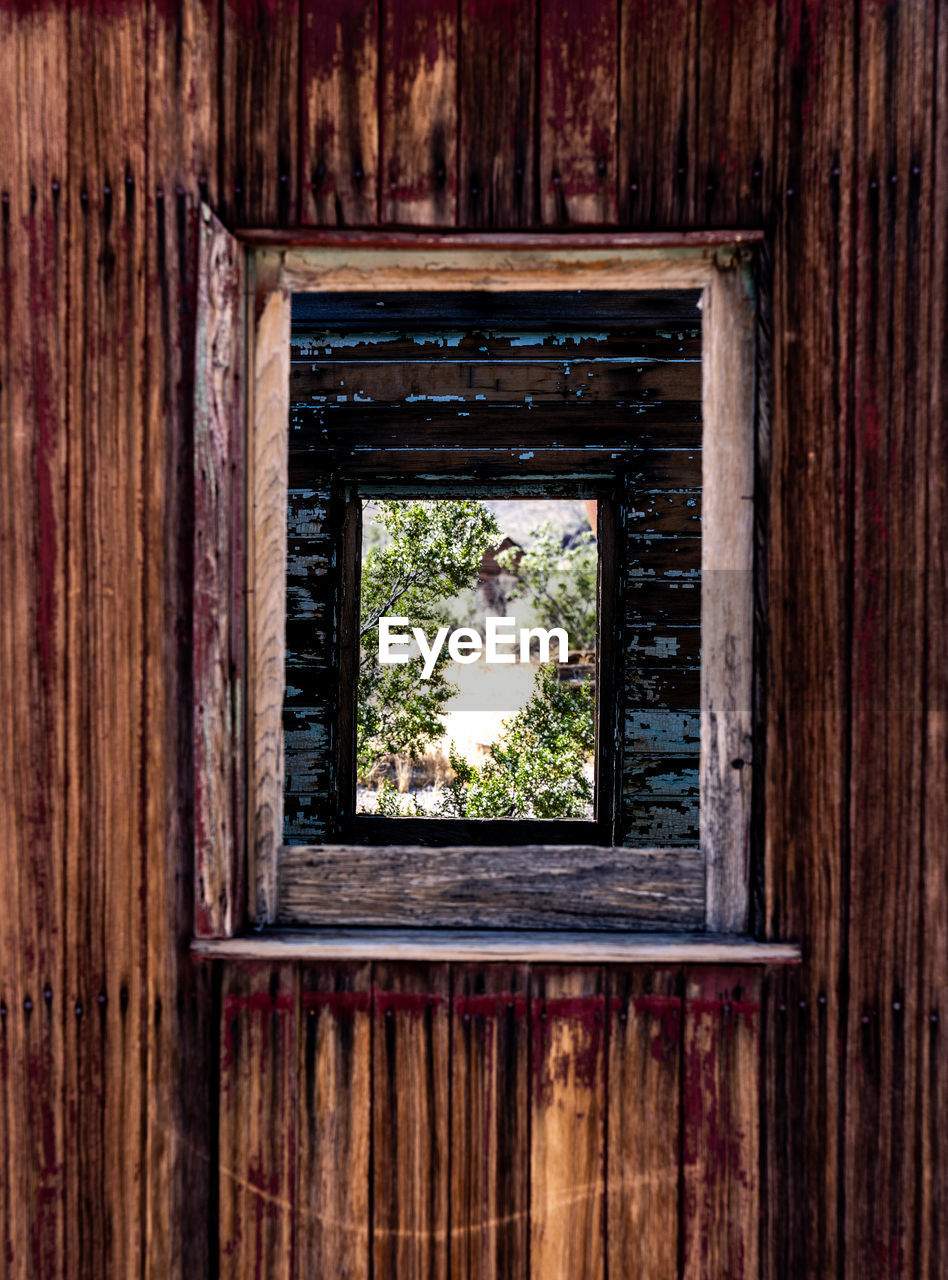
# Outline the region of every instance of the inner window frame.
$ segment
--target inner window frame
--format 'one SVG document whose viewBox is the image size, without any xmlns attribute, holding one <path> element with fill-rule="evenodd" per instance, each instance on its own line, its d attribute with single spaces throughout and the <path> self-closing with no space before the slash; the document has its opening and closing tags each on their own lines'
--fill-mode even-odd
<svg viewBox="0 0 948 1280">
<path fill-rule="evenodd" d="M 277 920 L 277 880 L 281 855 L 281 768 L 260 775 L 261 736 L 273 737 L 273 704 L 262 710 L 255 700 L 256 656 L 273 648 L 275 632 L 274 610 L 262 616 L 260 600 L 275 598 L 274 585 L 286 562 L 275 555 L 272 528 L 281 515 L 285 531 L 285 447 L 290 297 L 292 292 L 473 288 L 515 293 L 519 289 L 615 289 L 632 293 L 657 288 L 703 290 L 703 491 L 712 477 L 714 502 L 704 509 L 702 538 L 701 855 L 705 880 L 704 929 L 743 934 L 747 927 L 752 758 L 753 550 L 753 493 L 755 461 L 755 306 L 753 292 L 753 253 L 735 236 L 675 237 L 672 246 L 628 247 L 620 236 L 593 247 L 548 236 L 542 248 L 507 236 L 505 246 L 477 244 L 477 237 L 443 237 L 435 248 L 428 238 L 403 235 L 397 244 L 376 249 L 340 244 L 256 248 L 250 253 L 248 408 L 248 573 L 251 607 L 248 622 L 248 850 L 249 916 L 259 927 Z M 706 635 L 705 568 L 738 571 L 729 578 L 747 580 L 714 608 Z M 274 436 L 284 440 L 283 511 L 275 513 L 273 480 L 280 467 Z M 264 503 L 270 536 L 260 539 L 255 532 Z M 620 849 L 631 864 L 642 850 Z"/>
<path fill-rule="evenodd" d="M 476 819 L 385 817 L 354 812 L 340 834 L 340 841 L 383 847 L 399 845 L 456 846 L 611 845 L 615 840 L 617 779 L 615 775 L 617 725 L 600 715 L 600 705 L 611 706 L 615 692 L 614 647 L 610 632 L 616 612 L 614 560 L 601 554 L 604 542 L 610 552 L 615 544 L 615 515 L 614 484 L 595 479 L 562 481 L 562 496 L 595 497 L 599 505 L 597 540 L 597 625 L 595 742 L 595 807 L 593 819 L 490 818 Z M 547 497 L 550 485 L 537 479 L 493 483 L 460 477 L 439 489 L 438 497 L 528 498 L 533 493 Z M 415 498 L 427 497 L 414 475 L 414 464 L 404 470 L 403 480 L 350 482 L 358 496 Z M 354 792 L 355 711 L 347 706 L 344 723 L 354 726 L 346 741 L 340 741 L 336 765 L 341 781 Z M 357 675 L 351 674 L 343 691 L 354 700 Z M 352 615 L 345 625 L 352 630 L 359 619 Z M 358 559 L 353 577 L 360 582 Z M 349 535 L 348 556 L 354 555 Z"/>
</svg>

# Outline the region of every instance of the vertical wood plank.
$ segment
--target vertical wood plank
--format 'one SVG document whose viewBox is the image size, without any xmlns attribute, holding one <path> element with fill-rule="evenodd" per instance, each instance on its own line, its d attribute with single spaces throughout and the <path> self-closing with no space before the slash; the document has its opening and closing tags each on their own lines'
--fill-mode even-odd
<svg viewBox="0 0 948 1280">
<path fill-rule="evenodd" d="M 459 967 L 455 970 L 453 1004 L 451 1195 L 451 1275 L 466 1280 L 497 1280 L 529 1274 L 529 1196 L 528 975 L 525 966 L 492 965 L 486 968 Z"/>
<path fill-rule="evenodd" d="M 543 968 L 533 971 L 531 982 L 531 1226 L 530 1275 L 545 1280 L 595 1280 L 605 1274 L 604 1178 L 606 1165 L 605 1130 L 605 1075 L 606 1059 L 603 974 L 597 967 Z"/>
<path fill-rule="evenodd" d="M 271 263 L 260 253 L 254 260 L 256 316 L 252 339 L 253 353 L 248 459 L 249 526 L 246 532 L 248 592 L 246 629 L 247 639 L 247 668 L 249 803 L 249 909 L 256 923 L 272 922 L 276 915 L 276 854 L 283 837 L 283 709 L 285 678 L 285 641 L 290 333 L 290 298 L 285 291 L 272 288 Z"/>
<path fill-rule="evenodd" d="M 299 0 L 225 0 L 222 6 L 220 70 L 219 196 L 221 213 L 228 226 L 294 226 L 299 219 Z"/>
<path fill-rule="evenodd" d="M 75 1102 L 77 1204 L 67 1245 L 70 1264 L 79 1276 L 136 1275 L 142 1268 L 141 1210 L 144 1193 L 144 1059 L 146 1030 L 146 898 L 144 732 L 145 724 L 142 494 L 144 455 L 146 80 L 140 68 L 147 45 L 147 8 L 121 8 L 98 2 L 69 9 L 69 278 L 68 510 L 69 674 L 67 693 L 68 841 L 66 862 L 67 940 L 67 1058 L 74 1076 L 66 1086 Z"/>
<path fill-rule="evenodd" d="M 452 1274 L 448 1240 L 450 1147 L 450 971 L 446 965 L 377 965 L 374 976 L 373 1103 L 372 1131 L 373 1153 L 373 1275 L 376 1280 L 444 1280 Z"/>
<path fill-rule="evenodd" d="M 850 979 L 847 1038 L 847 1120 L 844 1157 L 847 1229 L 846 1276 L 919 1274 L 913 1207 L 918 1199 L 915 1119 L 912 1101 L 919 1045 L 918 972 L 923 873 L 919 818 L 924 799 L 925 605 L 927 423 L 929 310 L 923 284 L 932 278 L 931 176 L 918 161 L 932 152 L 933 61 L 924 55 L 936 39 L 932 7 L 894 7 L 874 0 L 860 7 L 856 189 L 857 193 L 853 438 L 853 528 L 852 729 L 849 834 L 851 854 L 848 955 Z"/>
<path fill-rule="evenodd" d="M 617 221 L 617 144 L 618 8 L 614 0 L 540 0 L 539 164 L 541 221 L 548 225 L 611 225 Z"/>
<path fill-rule="evenodd" d="M 361 1280 L 369 1274 L 370 1208 L 371 1048 L 372 1031 L 370 965 L 305 968 L 301 971 L 299 1117 L 297 1276 L 329 1276 L 343 1280 Z"/>
<path fill-rule="evenodd" d="M 457 212 L 457 100 L 458 6 L 445 0 L 382 0 L 382 23 L 380 125 L 381 180 L 380 221 L 389 224 L 413 224 L 434 227 L 454 226 Z"/>
<path fill-rule="evenodd" d="M 192 966 L 186 949 L 192 927 L 194 892 L 193 844 L 192 807 L 193 768 L 190 628 L 194 521 L 192 488 L 181 480 L 192 475 L 194 338 L 198 258 L 198 208 L 202 194 L 216 198 L 217 94 L 206 69 L 217 65 L 219 5 L 203 0 L 175 0 L 149 6 L 146 243 L 147 286 L 143 492 L 145 752 L 145 818 L 147 909 L 146 1194 L 142 1228 L 146 1272 L 157 1276 L 204 1275 L 211 1271 L 211 1102 L 217 1096 L 216 1041 L 219 1029 L 213 1016 L 211 966 Z"/>
<path fill-rule="evenodd" d="M 67 1076 L 64 1047 L 66 781 L 67 770 L 64 710 L 67 675 L 67 475 L 66 394 L 67 297 L 66 220 L 61 191 L 67 180 L 67 18 L 62 12 L 9 10 L 0 16 L 0 108 L 7 123 L 0 146 L 0 488 L 0 592 L 5 603 L 0 633 L 0 725 L 6 746 L 0 753 L 0 867 L 6 888 L 0 919 L 0 1052 L 2 1059 L 3 1156 L 0 1160 L 0 1209 L 5 1219 L 0 1242 L 5 1273 L 12 1278 L 60 1273 L 66 1266 L 67 1197 L 74 1186 L 66 1164 L 69 1139 L 63 1102 Z"/>
<path fill-rule="evenodd" d="M 520 228 L 536 223 L 535 139 L 537 91 L 536 76 L 536 19 L 534 3 L 521 0 L 462 0 L 459 75 L 459 223 L 462 227 L 491 229 Z"/>
<path fill-rule="evenodd" d="M 244 333 L 243 329 L 244 281 L 243 250 L 206 207 L 202 205 L 195 368 L 194 515 L 195 525 L 193 584 L 195 856 L 195 930 L 199 936 L 230 936 L 242 920 L 243 809 L 241 751 L 243 716 L 241 683 L 243 671 L 243 552 Z"/>
<path fill-rule="evenodd" d="M 924 944 L 920 947 L 918 1013 L 918 1155 L 921 1172 L 916 1215 L 918 1273 L 935 1278 L 948 1252 L 948 1143 L 944 1131 L 944 1118 L 948 1113 L 948 1075 L 944 1027 L 948 1002 L 948 884 L 944 870 L 945 834 L 948 829 L 948 486 L 945 475 L 948 439 L 948 259 L 937 229 L 948 225 L 948 77 L 940 73 L 934 83 L 932 169 L 929 201 L 934 250 L 927 304 L 929 308 L 929 385 L 922 384 L 919 391 L 928 393 L 926 508 L 926 650 L 923 686 L 925 693 L 925 791 L 923 800 L 921 913 L 918 935 Z M 940 4 L 932 47 L 938 69 L 948 67 L 948 6 Z"/>
<path fill-rule="evenodd" d="M 301 99 L 302 103 L 301 134 L 303 154 L 301 175 L 302 221 L 304 225 L 369 226 L 377 222 L 379 145 L 378 94 L 378 0 L 302 0 Z"/>
<path fill-rule="evenodd" d="M 740 1280 L 758 1275 L 759 1191 L 759 1102 L 760 974 L 750 970 L 708 969 L 689 970 L 684 992 L 682 1154 L 683 1201 L 682 1205 L 683 1277 L 730 1276 Z"/>
<path fill-rule="evenodd" d="M 297 975 L 293 967 L 246 965 L 228 965 L 223 974 L 221 1001 L 219 1148 L 219 1274 L 234 1280 L 276 1280 L 293 1275 L 297 1101 L 296 1097 Z"/>
<path fill-rule="evenodd" d="M 615 1276 L 647 1276 L 652 1280 L 678 1277 L 678 1251 L 682 1011 L 680 972 L 673 969 L 616 968 L 609 971 L 607 1216 L 608 1275 Z"/>
<path fill-rule="evenodd" d="M 776 100 L 777 38 L 779 7 L 770 0 L 718 0 L 698 7 L 698 37 L 696 51 L 695 78 L 700 90 L 691 160 L 696 169 L 692 222 L 700 226 L 739 227 L 764 225 L 771 202 L 773 139 Z"/>
<path fill-rule="evenodd" d="M 826 1072 L 812 1072 L 818 1058 L 809 1045 L 810 1039 L 825 1041 L 828 1008 L 825 999 L 811 1006 L 801 994 L 800 972 L 789 968 L 765 975 L 761 1015 L 761 1203 L 761 1275 L 771 1277 L 807 1274 L 809 1256 L 816 1256 L 818 1242 L 809 1239 L 814 1217 L 797 1181 L 806 1165 L 809 1136 L 805 1120 L 825 1126 L 836 1100 L 826 1099 Z"/>
<path fill-rule="evenodd" d="M 700 8 L 690 0 L 622 0 L 620 22 L 619 106 L 618 139 L 618 206 L 621 223 L 634 228 L 685 227 L 691 225 L 696 176 L 692 153 L 699 94 L 695 72 Z"/>
<path fill-rule="evenodd" d="M 211 72 L 217 70 L 220 54 L 220 5 L 213 0 L 148 0 L 148 47 L 149 111 L 147 133 L 149 181 L 157 199 L 162 198 L 170 208 L 172 197 L 188 196 L 188 208 L 195 209 L 199 199 L 217 204 L 217 159 L 220 104 Z M 168 311 L 168 324 L 183 324 L 194 311 Z M 168 358 L 173 364 L 181 353 L 169 342 Z"/>
<path fill-rule="evenodd" d="M 798 4 L 781 10 L 775 169 L 773 300 L 773 401 L 768 509 L 766 678 L 767 734 L 764 785 L 764 927 L 769 936 L 803 938 L 807 956 L 798 997 L 813 1014 L 795 1068 L 806 1078 L 805 1107 L 799 1121 L 805 1142 L 791 1152 L 798 1161 L 782 1186 L 768 1188 L 767 1213 L 782 1202 L 793 1220 L 804 1221 L 804 1272 L 834 1276 L 840 1271 L 841 1133 L 846 1104 L 839 1018 L 845 1006 L 845 921 L 848 908 L 846 812 L 848 785 L 850 607 L 846 549 L 851 539 L 852 340 L 854 179 L 855 28 L 852 8 Z M 771 1055 L 764 1066 L 777 1086 L 778 1060 Z M 769 1275 L 784 1275 L 786 1258 L 780 1256 Z M 771 1132 L 779 1118 L 768 1111 L 766 1126 Z"/>
<path fill-rule="evenodd" d="M 755 310 L 750 277 L 737 261 L 727 268 L 719 266 L 704 296 L 701 588 L 701 775 L 700 842 L 705 864 L 707 928 L 738 933 L 746 931 L 750 853 L 751 779 L 754 772 L 752 725 L 754 509 Z"/>
</svg>

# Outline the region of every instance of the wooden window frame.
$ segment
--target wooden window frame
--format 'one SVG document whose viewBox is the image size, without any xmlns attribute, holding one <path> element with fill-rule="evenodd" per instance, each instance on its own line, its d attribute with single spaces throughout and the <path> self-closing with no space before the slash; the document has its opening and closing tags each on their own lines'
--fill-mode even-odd
<svg viewBox="0 0 948 1280">
<path fill-rule="evenodd" d="M 209 505 L 217 544 L 229 547 L 229 568 L 215 567 L 207 596 L 236 605 L 229 627 L 231 657 L 226 678 L 218 628 L 207 626 L 206 548 L 196 554 L 196 934 L 216 938 L 279 923 L 322 926 L 543 928 L 684 929 L 739 936 L 747 933 L 753 755 L 754 488 L 756 424 L 756 321 L 754 232 L 541 236 L 249 232 L 239 236 L 243 261 L 230 264 L 244 299 L 242 342 L 231 340 L 229 375 L 246 383 L 215 456 L 202 443 L 207 391 L 198 368 L 196 497 L 198 536 Z M 572 290 L 700 290 L 702 298 L 702 630 L 699 848 L 662 850 L 560 846 L 526 847 L 282 846 L 283 779 L 282 722 L 291 294 L 297 292 Z M 198 341 L 207 350 L 216 307 L 203 295 Z M 222 511 L 221 485 L 208 482 L 207 467 L 230 475 L 230 519 Z M 701 880 L 701 918 L 675 906 Z M 205 211 L 205 258 L 212 256 L 214 225 Z M 557 898 L 575 904 L 563 923 L 557 916 Z M 236 763 L 227 761 L 227 742 L 237 753 Z M 231 808 L 214 802 L 215 787 Z"/>
</svg>

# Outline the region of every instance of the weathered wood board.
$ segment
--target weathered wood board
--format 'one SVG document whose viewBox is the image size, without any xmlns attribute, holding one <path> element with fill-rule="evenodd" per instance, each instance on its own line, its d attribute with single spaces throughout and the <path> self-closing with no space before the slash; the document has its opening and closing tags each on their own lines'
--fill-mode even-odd
<svg viewBox="0 0 948 1280">
<path fill-rule="evenodd" d="M 140 5 L 49 2 L 0 6 L 0 594 L 6 605 L 0 632 L 0 861 L 8 908 L 0 914 L 0 1249 L 8 1276 L 261 1275 L 365 1267 L 383 1201 L 348 1235 L 297 1215 L 288 1235 L 284 1207 L 222 1180 L 221 1115 L 238 1161 L 254 1133 L 280 1198 L 298 1175 L 282 1129 L 258 1121 L 304 1093 L 305 1037 L 286 1011 L 241 1009 L 253 1059 L 220 1057 L 223 1008 L 212 1014 L 212 992 L 250 998 L 237 974 L 190 966 L 193 918 L 193 373 L 199 201 L 205 198 L 229 226 L 457 229 L 622 228 L 658 233 L 728 225 L 763 230 L 757 501 L 762 737 L 754 744 L 762 798 L 754 813 L 753 925 L 763 936 L 801 940 L 803 969 L 766 978 L 758 1019 L 725 1021 L 721 987 L 682 975 L 663 988 L 667 964 L 605 973 L 591 1007 L 607 997 L 604 1237 L 569 1240 L 574 1275 L 636 1274 L 642 1214 L 669 1215 L 667 1155 L 634 1145 L 637 1100 L 618 1081 L 638 1080 L 664 1117 L 676 1070 L 702 1088 L 688 1121 L 699 1148 L 710 1128 L 710 1100 L 750 1122 L 709 1184 L 707 1161 L 687 1166 L 695 1210 L 654 1251 L 668 1274 L 723 1258 L 730 1274 L 941 1277 L 948 1266 L 947 1072 L 944 1067 L 948 953 L 944 833 L 948 791 L 945 443 L 948 164 L 948 12 L 944 0 L 836 4 L 630 0 L 588 6 L 490 1 L 430 6 L 433 49 L 424 38 L 425 5 L 171 0 Z M 510 1108 L 530 1063 L 521 1021 L 479 1011 L 467 1055 L 463 1017 L 439 978 L 450 1061 L 411 1049 L 407 1061 L 433 1062 L 451 1137 L 441 1170 L 459 1204 L 424 1218 L 437 1266 L 523 1274 L 524 1220 L 495 1223 L 493 1168 L 469 1127 L 492 1105 L 490 1026 L 499 1027 Z M 333 1062 L 353 1168 L 365 1118 L 365 1070 L 367 1010 L 335 1023 L 316 1000 L 315 1061 Z M 638 631 L 652 663 L 634 686 L 638 710 L 688 711 L 668 701 L 661 635 Z M 276 997 L 346 991 L 348 969 L 330 965 L 319 978 L 282 970 Z M 426 448 L 444 440 L 446 419 L 429 403 L 400 419 Z M 486 963 L 453 971 L 453 995 L 497 991 Z M 653 998 L 676 1000 L 689 984 L 676 1055 Z M 334 1177 L 318 1126 L 310 1130 L 306 1168 Z M 729 1238 L 725 1220 L 759 1213 L 758 1241 Z M 522 1205 L 523 1136 L 517 1116 L 514 1198 Z M 533 1187 L 531 1203 L 543 1232 L 555 1211 Z M 576 1111 L 591 1095 L 559 1082 L 559 1098 Z M 251 1216 L 239 1241 L 231 1230 L 242 1196 Z M 636 425 L 668 429 L 646 400 Z M 617 418 L 601 403 L 604 435 L 616 440 Z M 315 432 L 332 432 L 325 407 L 313 406 Z M 393 965 L 385 990 L 412 985 Z M 217 1260 L 223 1223 L 233 1252 Z M 352 440 L 372 424 L 351 415 Z"/>
</svg>

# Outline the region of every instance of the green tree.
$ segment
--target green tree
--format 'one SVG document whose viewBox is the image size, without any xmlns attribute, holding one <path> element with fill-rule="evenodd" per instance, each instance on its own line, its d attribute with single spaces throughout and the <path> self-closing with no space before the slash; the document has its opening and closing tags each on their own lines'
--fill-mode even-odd
<svg viewBox="0 0 948 1280">
<path fill-rule="evenodd" d="M 591 530 L 587 530 L 568 548 L 564 549 L 560 537 L 549 522 L 545 522 L 532 530 L 531 545 L 524 550 L 512 548 L 498 554 L 498 564 L 515 578 L 515 584 L 508 593 L 508 599 L 526 598 L 534 609 L 539 623 L 546 628 L 561 627 L 566 628 L 572 647 L 586 649 L 596 647 L 597 553 L 596 540 Z"/>
<path fill-rule="evenodd" d="M 582 770 L 594 748 L 594 695 L 591 683 L 571 684 L 558 680 L 556 664 L 548 663 L 538 668 L 533 694 L 521 710 L 506 723 L 483 766 L 473 766 L 452 751 L 449 759 L 456 779 L 444 789 L 439 813 L 444 816 L 479 818 L 581 818 L 593 792 Z"/>
<path fill-rule="evenodd" d="M 362 565 L 360 637 L 361 647 L 357 702 L 357 763 L 359 775 L 365 779 L 383 756 L 398 755 L 417 759 L 429 743 L 443 735 L 442 712 L 457 688 L 445 678 L 444 669 L 450 657 L 444 646 L 429 680 L 422 680 L 423 663 L 419 656 L 404 664 L 383 665 L 378 662 L 378 626 L 380 617 L 396 615 L 409 618 L 408 627 L 421 626 L 429 634 L 443 623 L 444 604 L 476 580 L 483 553 L 499 541 L 500 533 L 494 517 L 482 502 L 471 500 L 391 501 L 380 501 L 376 517 L 388 536 L 366 550 Z"/>
</svg>

